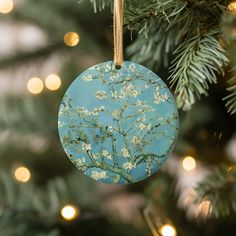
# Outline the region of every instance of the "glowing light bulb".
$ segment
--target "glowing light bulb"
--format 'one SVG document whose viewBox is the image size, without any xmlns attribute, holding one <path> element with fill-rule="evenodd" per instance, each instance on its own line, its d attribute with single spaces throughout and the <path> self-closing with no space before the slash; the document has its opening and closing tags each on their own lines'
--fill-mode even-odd
<svg viewBox="0 0 236 236">
<path fill-rule="evenodd" d="M 52 74 L 50 75 L 46 78 L 45 83 L 46 87 L 50 90 L 55 90 L 59 89 L 61 85 L 61 81 L 60 77 L 55 74 Z"/>
<path fill-rule="evenodd" d="M 19 167 L 15 170 L 14 175 L 16 180 L 20 182 L 25 183 L 29 181 L 31 177 L 31 174 L 29 169 L 25 167 L 21 166 L 23 167 Z"/>
<path fill-rule="evenodd" d="M 34 94 L 38 94 L 42 92 L 44 86 L 42 80 L 39 78 L 32 78 L 28 81 L 27 86 L 27 88 L 30 93 Z"/>
<path fill-rule="evenodd" d="M 187 171 L 193 171 L 196 167 L 196 162 L 194 158 L 190 156 L 186 156 L 188 157 L 185 157 L 182 164 L 183 164 L 183 168 Z"/>
<path fill-rule="evenodd" d="M 163 226 L 160 231 L 162 235 L 163 236 L 176 236 L 176 229 L 171 225 L 167 224 Z"/>
<path fill-rule="evenodd" d="M 228 9 L 232 12 L 236 12 L 236 1 L 231 1 L 228 5 Z"/>
<path fill-rule="evenodd" d="M 61 210 L 61 216 L 67 221 L 73 221 L 77 216 L 78 218 L 79 213 L 79 209 L 74 206 L 70 205 L 68 205 L 64 206 Z"/>
<path fill-rule="evenodd" d="M 64 37 L 64 42 L 67 46 L 72 47 L 76 46 L 79 42 L 80 40 L 80 36 L 75 32 L 69 32 L 65 34 Z"/>
<path fill-rule="evenodd" d="M 0 0 L 0 13 L 4 14 L 8 14 L 9 13 L 13 10 L 14 4 L 12 0 Z"/>
</svg>

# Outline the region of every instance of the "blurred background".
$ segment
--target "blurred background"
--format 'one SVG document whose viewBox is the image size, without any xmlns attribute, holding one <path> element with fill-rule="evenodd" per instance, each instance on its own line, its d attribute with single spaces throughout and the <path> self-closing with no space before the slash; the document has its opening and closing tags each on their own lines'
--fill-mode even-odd
<svg viewBox="0 0 236 236">
<path fill-rule="evenodd" d="M 109 7 L 95 14 L 91 1 L 84 1 L 80 4 L 75 0 L 0 0 L 0 204 L 0 236 L 83 236 L 100 235 L 129 236 L 133 235 L 174 236 L 203 236 L 236 235 L 235 217 L 236 205 L 236 118 L 228 114 L 222 98 L 226 96 L 227 81 L 221 78 L 217 84 L 211 86 L 210 96 L 202 99 L 194 105 L 191 111 L 185 112 L 180 111 L 180 131 L 179 140 L 175 149 L 168 161 L 156 175 L 140 183 L 127 186 L 116 186 L 97 183 L 81 174 L 69 161 L 60 144 L 57 128 L 57 115 L 60 103 L 67 88 L 82 71 L 98 63 L 113 59 L 112 13 Z M 155 70 L 167 84 L 168 71 L 162 66 Z M 125 33 L 125 44 L 127 48 L 132 42 L 129 31 Z"/>
</svg>

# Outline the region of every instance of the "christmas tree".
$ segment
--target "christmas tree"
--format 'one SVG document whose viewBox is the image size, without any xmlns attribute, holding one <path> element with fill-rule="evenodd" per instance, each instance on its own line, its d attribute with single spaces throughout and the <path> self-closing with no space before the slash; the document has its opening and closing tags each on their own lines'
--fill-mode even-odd
<svg viewBox="0 0 236 236">
<path fill-rule="evenodd" d="M 0 0 L 0 84 L 0 127 L 0 236 L 28 236 L 113 235 L 158 235 L 162 236 L 227 235 L 235 235 L 236 229 L 234 223 L 236 208 L 236 136 L 235 121 L 236 107 L 236 1 L 212 0 L 125 0 L 125 9 L 124 24 L 125 59 L 144 65 L 156 72 L 172 90 L 178 104 L 180 116 L 180 135 L 175 149 L 167 162 L 158 173 L 142 182 L 125 186 L 117 186 L 98 183 L 86 177 L 71 164 L 60 144 L 57 128 L 57 119 L 60 103 L 65 92 L 77 75 L 91 66 L 101 62 L 111 60 L 113 52 L 112 0 L 92 0 L 88 1 L 64 0 Z"/>
</svg>

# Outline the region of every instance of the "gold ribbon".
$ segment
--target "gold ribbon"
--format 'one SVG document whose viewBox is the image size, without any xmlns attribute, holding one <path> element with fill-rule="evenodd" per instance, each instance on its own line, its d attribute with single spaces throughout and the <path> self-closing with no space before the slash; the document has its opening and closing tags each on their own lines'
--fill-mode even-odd
<svg viewBox="0 0 236 236">
<path fill-rule="evenodd" d="M 116 66 L 121 67 L 123 63 L 124 59 L 123 58 L 123 26 L 124 8 L 124 0 L 114 0 L 114 62 Z"/>
</svg>

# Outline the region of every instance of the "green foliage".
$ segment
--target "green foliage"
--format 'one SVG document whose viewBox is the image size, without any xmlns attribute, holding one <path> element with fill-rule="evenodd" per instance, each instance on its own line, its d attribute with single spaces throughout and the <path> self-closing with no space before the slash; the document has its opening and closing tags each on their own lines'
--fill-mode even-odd
<svg viewBox="0 0 236 236">
<path fill-rule="evenodd" d="M 236 212 L 236 171 L 235 167 L 228 168 L 227 166 L 222 166 L 215 169 L 213 173 L 208 176 L 198 187 L 196 190 L 197 194 L 197 199 L 196 199 L 198 203 L 202 202 L 203 200 L 207 200 L 211 202 L 212 206 L 212 213 L 217 217 L 224 216 L 228 216 L 232 211 Z"/>
<path fill-rule="evenodd" d="M 96 200 L 90 192 L 92 188 L 95 192 L 97 188 L 93 183 L 88 189 L 88 181 L 82 176 L 78 175 L 78 172 L 71 174 L 64 179 L 60 178 L 53 179 L 44 187 L 35 186 L 33 183 L 21 184 L 14 182 L 10 176 L 3 173 L 0 174 L 0 226 L 1 236 L 17 236 L 21 235 L 30 236 L 34 235 L 37 236 L 57 236 L 65 235 L 60 232 L 65 225 L 65 222 L 61 219 L 60 212 L 62 207 L 67 204 L 73 204 L 79 207 L 82 212 L 84 208 L 89 209 L 96 207 L 98 201 L 101 200 L 99 194 L 96 195 Z M 84 218 L 83 220 L 88 220 L 92 219 L 92 214 L 89 219 Z M 80 187 L 76 188 L 79 180 Z M 84 206 L 81 210 L 80 206 Z"/>
<path fill-rule="evenodd" d="M 94 12 L 100 11 L 104 10 L 107 6 L 111 6 L 113 2 L 112 0 L 90 0 L 90 3 L 93 4 L 94 8 Z M 85 0 L 81 0 L 83 1 Z"/>
<path fill-rule="evenodd" d="M 224 100 L 226 101 L 226 105 L 230 114 L 232 114 L 236 115 L 236 56 L 235 58 L 236 50 L 236 39 L 235 34 L 236 18 L 236 14 L 228 13 L 223 17 L 222 22 L 222 30 L 224 34 L 224 39 L 227 44 L 227 52 L 229 56 L 230 60 L 231 67 L 234 68 L 230 73 L 231 77 L 228 81 L 228 89 L 229 94 Z"/>
<path fill-rule="evenodd" d="M 234 76 L 230 79 L 228 83 L 229 83 L 229 86 L 227 90 L 230 94 L 224 99 L 228 102 L 226 102 L 226 106 L 228 107 L 228 111 L 230 114 L 234 114 L 235 116 L 236 112 L 236 73 L 235 75 L 236 70 L 233 71 Z"/>
<path fill-rule="evenodd" d="M 0 216 L 1 216 L 0 225 L 1 235 L 5 236 L 32 235 L 43 236 L 50 235 L 55 236 L 60 235 L 58 231 L 52 229 L 51 227 L 55 222 L 57 217 L 54 216 L 58 214 L 60 207 L 60 199 L 59 194 L 56 190 L 64 191 L 65 184 L 61 182 L 55 184 L 51 184 L 50 188 L 47 189 L 47 194 L 43 194 L 31 185 L 19 185 L 15 183 L 6 175 L 1 172 L 0 181 L 0 203 L 1 207 Z"/>
<path fill-rule="evenodd" d="M 202 94 L 207 95 L 208 85 L 213 82 L 216 82 L 216 73 L 223 72 L 223 66 L 227 64 L 228 60 L 223 49 L 218 42 L 220 34 L 219 28 L 220 16 L 223 12 L 225 1 L 212 1 L 210 4 L 209 1 L 185 1 L 181 0 L 175 1 L 155 1 L 149 0 L 144 3 L 140 0 L 133 1 L 127 10 L 126 23 L 128 29 L 137 31 L 140 35 L 128 51 L 136 61 L 137 58 L 139 62 L 146 62 L 150 65 L 155 66 L 154 63 L 163 62 L 168 66 L 168 53 L 173 51 L 174 59 L 169 64 L 171 74 L 169 78 L 172 84 L 175 85 L 175 91 L 177 95 L 177 102 L 179 107 L 185 109 L 189 109 Z M 147 62 L 152 61 L 152 63 Z"/>
<path fill-rule="evenodd" d="M 139 33 L 131 46 L 127 50 L 129 56 L 135 61 L 140 63 L 144 63 L 150 67 L 156 69 L 162 64 L 170 68 L 170 82 L 175 88 L 175 92 L 177 96 L 178 107 L 188 111 L 200 96 L 208 94 L 209 84 L 217 82 L 217 74 L 224 76 L 223 69 L 229 62 L 225 51 L 219 43 L 219 38 L 222 38 L 221 27 L 221 18 L 226 12 L 229 1 L 225 0 L 200 1 L 192 0 L 171 0 L 167 1 L 163 0 L 127 0 L 125 12 L 125 25 L 127 29 Z M 231 93 L 228 97 L 227 105 L 231 114 L 235 113 L 236 105 L 234 78 L 230 82 L 231 87 L 228 89 Z M 97 1 L 93 0 L 92 2 L 97 4 L 96 8 L 103 9 L 105 6 L 104 1 Z"/>
<path fill-rule="evenodd" d="M 190 109 L 195 102 L 195 94 L 199 99 L 201 94 L 208 95 L 207 91 L 210 83 L 216 83 L 217 81 L 216 73 L 220 73 L 224 74 L 223 67 L 228 64 L 228 60 L 225 54 L 225 51 L 223 50 L 215 36 L 217 35 L 217 31 L 213 30 L 208 32 L 203 35 L 196 36 L 190 39 L 179 46 L 174 52 L 176 56 L 172 63 L 171 69 L 171 73 L 170 77 L 172 84 L 176 86 L 175 90 L 177 95 L 177 102 L 180 107 L 186 110 Z"/>
</svg>

